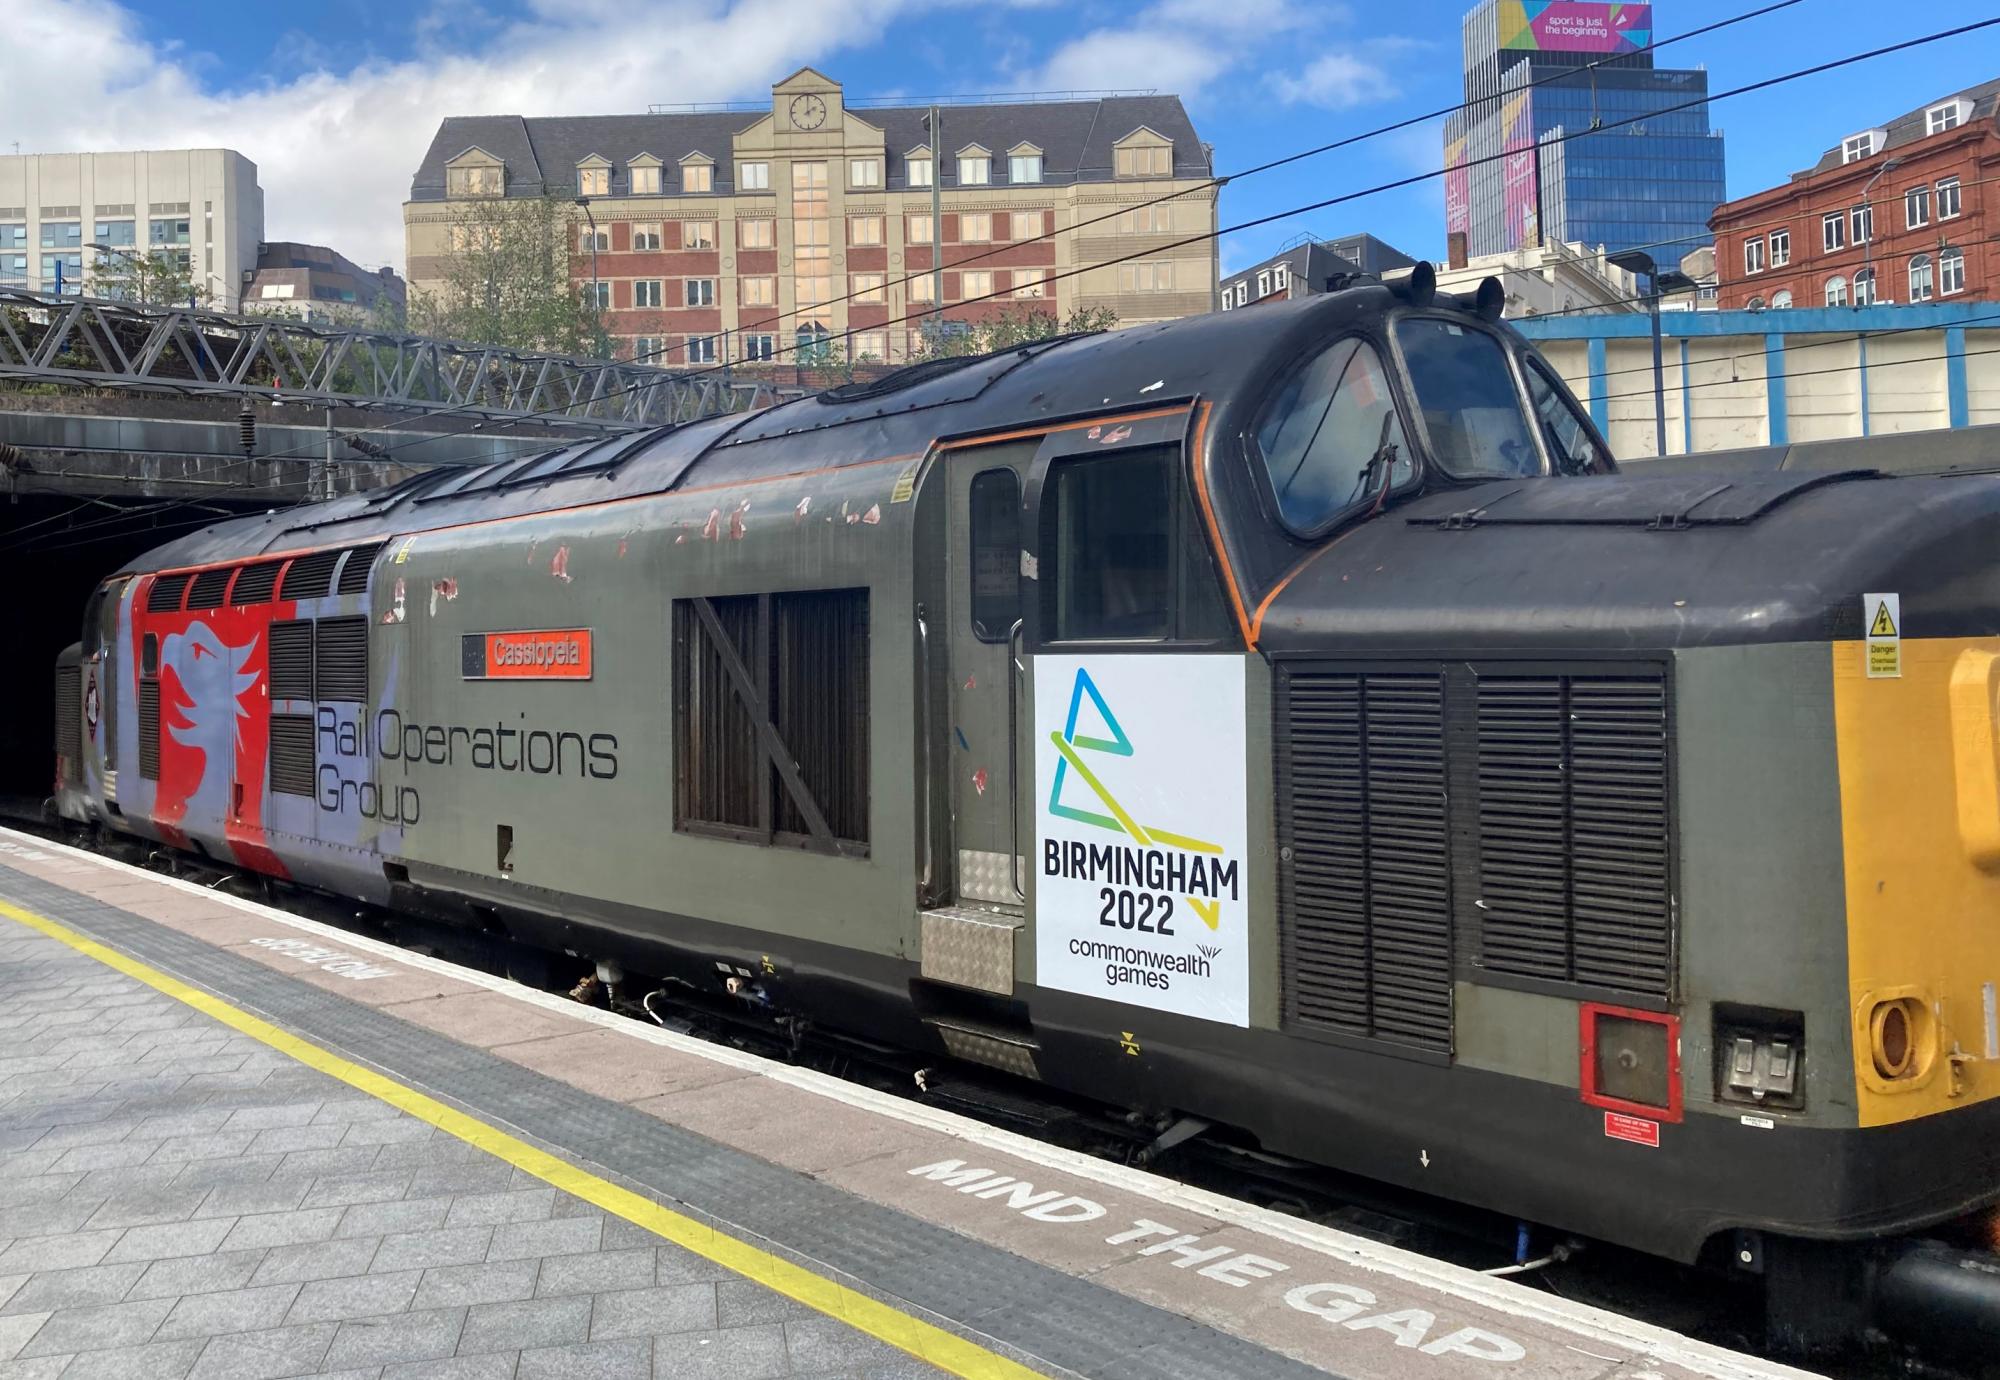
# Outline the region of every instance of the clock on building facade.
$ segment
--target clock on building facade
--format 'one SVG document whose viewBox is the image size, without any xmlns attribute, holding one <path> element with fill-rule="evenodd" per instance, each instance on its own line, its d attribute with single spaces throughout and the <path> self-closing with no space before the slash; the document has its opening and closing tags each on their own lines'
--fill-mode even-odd
<svg viewBox="0 0 2000 1380">
<path fill-rule="evenodd" d="M 789 106 L 791 121 L 796 128 L 807 130 L 816 130 L 824 123 L 827 113 L 827 105 L 823 98 L 814 94 L 804 94 L 793 98 Z"/>
</svg>

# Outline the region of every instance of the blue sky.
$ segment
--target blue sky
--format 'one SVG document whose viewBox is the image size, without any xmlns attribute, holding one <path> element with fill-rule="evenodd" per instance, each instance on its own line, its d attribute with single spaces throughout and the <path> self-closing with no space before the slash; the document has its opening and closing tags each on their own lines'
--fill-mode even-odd
<svg viewBox="0 0 2000 1380">
<path fill-rule="evenodd" d="M 766 98 L 770 83 L 808 62 L 841 81 L 852 96 L 945 96 L 961 92 L 1150 88 L 1181 93 L 1223 173 L 1448 105 L 1459 99 L 1457 33 L 1464 0 L 1352 6 L 1285 0 L 993 0 L 929 3 L 918 0 L 335 0 L 310 6 L 187 0 L 9 0 L 11 43 L 0 55 L 0 150 L 19 139 L 23 151 L 226 144 L 259 163 L 269 236 L 329 243 L 363 262 L 401 264 L 400 200 L 438 119 L 450 113 L 630 113 L 649 103 Z M 1731 196 L 1782 181 L 1848 132 L 2000 73 L 2000 29 L 1714 105 L 1711 122 L 1725 131 Z M 1891 27 L 1885 7 L 1853 0 L 1803 0 L 1791 9 L 1664 50 L 1659 64 L 1706 66 L 1715 92 L 1993 13 L 1976 0 L 1938 0 Z M 1435 122 L 1230 185 L 1221 202 L 1225 226 L 1439 167 L 1440 139 Z M 1442 188 L 1437 180 L 1224 238 L 1224 267 L 1252 262 L 1295 234 L 1371 232 L 1415 255 L 1443 256 Z M 1740 11 L 1712 0 L 1664 0 L 1654 7 L 1655 34 L 1663 39 Z"/>
</svg>

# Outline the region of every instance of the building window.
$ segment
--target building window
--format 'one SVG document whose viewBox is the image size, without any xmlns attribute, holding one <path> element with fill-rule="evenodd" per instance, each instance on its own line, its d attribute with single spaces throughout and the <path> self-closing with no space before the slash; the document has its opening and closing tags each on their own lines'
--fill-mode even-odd
<svg viewBox="0 0 2000 1380">
<path fill-rule="evenodd" d="M 28 247 L 27 225 L 23 224 L 0 224 L 0 250 L 22 250 Z"/>
<path fill-rule="evenodd" d="M 861 303 L 881 303 L 886 300 L 885 283 L 885 275 L 878 273 L 858 273 L 851 276 L 851 284 L 852 300 Z"/>
<path fill-rule="evenodd" d="M 961 279 L 961 300 L 972 301 L 990 297 L 993 292 L 993 275 L 991 271 L 977 270 L 963 272 Z"/>
<path fill-rule="evenodd" d="M 833 854 L 864 855 L 869 834 L 870 662 L 869 592 L 863 588 L 675 600 L 673 607 L 674 783 L 675 828 L 756 843 L 785 843 Z"/>
<path fill-rule="evenodd" d="M 990 242 L 992 238 L 992 218 L 990 212 L 962 213 L 959 219 L 959 242 L 964 243 Z"/>
<path fill-rule="evenodd" d="M 21 253 L 0 253 L 0 282 L 11 284 L 25 284 L 28 272 L 28 255 Z"/>
<path fill-rule="evenodd" d="M 1248 290 L 1249 286 L 1247 281 L 1239 281 L 1235 286 L 1235 304 L 1240 307 L 1246 305 L 1248 301 Z"/>
<path fill-rule="evenodd" d="M 830 220 L 823 216 L 794 217 L 794 249 L 797 257 L 803 260 L 823 260 L 830 256 Z"/>
<path fill-rule="evenodd" d="M 689 307 L 707 307 L 715 305 L 716 280 L 705 278 L 691 278 L 684 281 L 685 297 L 685 305 Z"/>
<path fill-rule="evenodd" d="M 611 247 L 610 233 L 608 227 L 600 227 L 594 228 L 588 225 L 578 227 L 579 251 L 586 253 L 593 251 L 608 251 Z"/>
<path fill-rule="evenodd" d="M 689 163 L 681 165 L 683 192 L 687 194 L 705 194 L 713 192 L 713 165 L 705 163 Z"/>
<path fill-rule="evenodd" d="M 741 337 L 742 352 L 740 357 L 746 362 L 769 362 L 775 358 L 775 335 L 767 333 L 745 335 Z"/>
<path fill-rule="evenodd" d="M 82 258 L 80 253 L 63 254 L 42 254 L 41 259 L 41 275 L 43 290 L 54 292 L 58 290 L 58 279 L 60 274 L 60 291 L 65 295 L 79 295 L 81 290 Z"/>
<path fill-rule="evenodd" d="M 1842 160 L 1843 164 L 1860 160 L 1870 156 L 1876 151 L 1877 131 L 1866 131 L 1862 133 L 1850 136 L 1843 141 L 1842 152 Z"/>
<path fill-rule="evenodd" d="M 927 156 L 906 159 L 907 184 L 911 187 L 930 187 L 933 181 L 932 171 L 933 167 L 931 159 Z"/>
<path fill-rule="evenodd" d="M 1044 213 L 1040 211 L 1011 212 L 1010 231 L 1010 239 L 1017 241 L 1038 240 L 1044 233 Z"/>
<path fill-rule="evenodd" d="M 1766 248 L 1765 240 L 1761 237 L 1746 240 L 1744 244 L 1744 265 L 1746 274 L 1764 273 L 1766 266 L 1765 256 Z"/>
<path fill-rule="evenodd" d="M 772 249 L 775 245 L 775 221 L 771 219 L 752 219 L 738 222 L 739 247 L 743 249 Z"/>
<path fill-rule="evenodd" d="M 1823 216 L 1823 249 L 1830 251 L 1844 248 L 1846 243 L 1846 216 L 1842 213 L 1837 212 Z"/>
<path fill-rule="evenodd" d="M 1161 177 L 1170 176 L 1172 169 L 1172 150 L 1170 146 L 1158 147 L 1132 147 L 1116 149 L 1114 156 L 1114 173 L 1118 178 Z"/>
<path fill-rule="evenodd" d="M 716 245 L 715 222 L 706 220 L 681 222 L 683 248 L 690 250 L 713 250 Z"/>
<path fill-rule="evenodd" d="M 447 197 L 499 196 L 504 191 L 504 169 L 496 166 L 486 167 L 474 167 L 447 169 Z"/>
<path fill-rule="evenodd" d="M 1844 277 L 1836 275 L 1826 281 L 1824 291 L 1825 304 L 1829 307 L 1840 307 L 1848 304 L 1848 284 Z"/>
<path fill-rule="evenodd" d="M 610 171 L 608 166 L 596 166 L 594 167 L 579 167 L 578 172 L 578 194 L 582 196 L 605 196 L 609 194 Z"/>
<path fill-rule="evenodd" d="M 906 217 L 906 244 L 929 244 L 933 242 L 934 231 L 933 218 L 928 214 L 913 214 Z"/>
<path fill-rule="evenodd" d="M 632 247 L 635 252 L 652 252 L 661 250 L 661 233 L 659 224 L 638 224 L 633 227 Z"/>
<path fill-rule="evenodd" d="M 1012 293 L 1015 298 L 1043 298 L 1046 293 L 1046 269 L 1016 269 L 1011 274 Z"/>
<path fill-rule="evenodd" d="M 1958 127 L 1962 122 L 1963 112 L 1959 101 L 1955 100 L 1930 108 L 1926 113 L 1926 135 L 1936 134 Z"/>
<path fill-rule="evenodd" d="M 686 359 L 689 364 L 713 364 L 717 362 L 717 345 L 716 338 L 712 336 L 691 336 L 686 339 Z"/>
<path fill-rule="evenodd" d="M 1043 156 L 1037 152 L 1010 155 L 1010 182 L 1017 184 L 1040 183 L 1043 179 Z"/>
<path fill-rule="evenodd" d="M 1908 272 L 1909 294 L 1908 301 L 1913 302 L 1929 301 L 1934 295 L 1933 263 L 1929 254 L 1919 254 L 1910 259 Z"/>
<path fill-rule="evenodd" d="M 1905 191 L 1905 221 L 1906 229 L 1912 229 L 1927 225 L 1930 221 L 1930 187 L 1920 185 Z"/>
<path fill-rule="evenodd" d="M 642 308 L 659 308 L 663 306 L 662 280 L 639 280 L 634 282 L 634 306 Z"/>
<path fill-rule="evenodd" d="M 1850 213 L 1851 242 L 1858 245 L 1873 240 L 1873 209 L 1872 204 L 1853 207 Z"/>
<path fill-rule="evenodd" d="M 1763 297 L 1759 295 L 1753 295 L 1746 305 L 1747 309 L 1751 311 L 1760 311 L 1765 309 L 1766 303 Z"/>
<path fill-rule="evenodd" d="M 1113 222 L 1115 231 L 1126 234 L 1145 234 L 1168 233 L 1170 229 L 1170 208 L 1165 205 L 1154 205 L 1134 208 L 1117 214 Z"/>
<path fill-rule="evenodd" d="M 1936 185 L 1936 210 L 1939 221 L 1958 217 L 1962 212 L 1961 191 L 1961 183 L 1959 177 L 1951 177 L 1940 180 Z"/>
<path fill-rule="evenodd" d="M 988 185 L 991 179 L 990 174 L 991 163 L 990 156 L 982 152 L 977 154 L 961 155 L 958 160 L 958 185 L 963 186 Z"/>
<path fill-rule="evenodd" d="M 1781 290 L 1773 294 L 1770 304 L 1773 309 L 1790 309 L 1793 305 L 1793 294 L 1788 290 Z"/>
<path fill-rule="evenodd" d="M 737 191 L 768 191 L 770 187 L 770 166 L 768 162 L 744 162 L 738 165 Z"/>
<path fill-rule="evenodd" d="M 1278 294 L 1288 294 L 1290 271 L 1289 266 L 1285 264 L 1278 264 L 1271 269 L 1272 281 L 1272 292 Z"/>
<path fill-rule="evenodd" d="M 888 357 L 888 332 L 876 330 L 856 332 L 851 339 L 851 358 L 858 362 L 886 362 Z"/>
<path fill-rule="evenodd" d="M 878 215 L 850 217 L 848 223 L 848 241 L 851 246 L 880 246 L 883 242 L 884 218 Z"/>
<path fill-rule="evenodd" d="M 44 220 L 41 225 L 40 246 L 45 249 L 79 248 L 82 243 L 81 223 L 76 221 L 54 222 Z"/>
<path fill-rule="evenodd" d="M 662 351 L 662 339 L 657 337 L 640 336 L 634 339 L 632 358 L 633 362 L 642 362 L 657 361 Z"/>
<path fill-rule="evenodd" d="M 1855 273 L 1851 298 L 1855 307 L 1874 305 L 1878 300 L 1876 272 L 1871 268 L 1864 268 Z"/>
<path fill-rule="evenodd" d="M 1940 295 L 1952 295 L 1964 291 L 1965 285 L 1964 263 L 1962 251 L 1955 247 L 1949 247 L 1940 251 L 1938 258 L 1938 287 Z"/>
<path fill-rule="evenodd" d="M 875 188 L 881 186 L 881 163 L 878 158 L 849 159 L 849 186 L 857 188 Z"/>
<path fill-rule="evenodd" d="M 581 285 L 581 293 L 585 306 L 599 311 L 608 310 L 611 306 L 611 283 L 598 281 Z"/>
<path fill-rule="evenodd" d="M 1255 296 L 1260 300 L 1270 294 L 1270 277 L 1268 269 L 1258 273 Z"/>
<path fill-rule="evenodd" d="M 631 194 L 636 196 L 657 195 L 661 192 L 661 169 L 657 165 L 635 165 L 629 168 Z"/>
<path fill-rule="evenodd" d="M 908 291 L 909 299 L 912 303 L 925 304 L 935 303 L 936 278 L 932 273 L 920 273 L 908 279 Z"/>
<path fill-rule="evenodd" d="M 94 242 L 115 247 L 134 247 L 136 243 L 136 226 L 133 220 L 98 220 L 94 226 Z M 4 228 L 0 228 L 0 246 L 4 246 Z M 24 232 L 25 227 L 14 227 Z"/>
<path fill-rule="evenodd" d="M 740 279 L 743 305 L 756 306 L 776 306 L 777 279 L 770 276 L 752 276 Z"/>
<path fill-rule="evenodd" d="M 1171 261 L 1149 263 L 1128 263 L 1119 266 L 1120 290 L 1125 293 L 1168 291 L 1173 289 L 1173 265 Z M 1238 285 L 1238 302 L 1242 305 L 1247 287 L 1246 283 Z"/>
<path fill-rule="evenodd" d="M 800 274 L 794 276 L 794 285 L 796 304 L 800 314 L 808 316 L 810 325 L 815 317 L 822 326 L 827 314 L 824 309 L 830 302 L 832 294 L 830 277 L 817 274 Z"/>
<path fill-rule="evenodd" d="M 1226 311 L 1232 310 L 1234 304 L 1233 294 L 1226 285 L 1221 294 L 1220 300 L 1221 310 Z"/>
</svg>

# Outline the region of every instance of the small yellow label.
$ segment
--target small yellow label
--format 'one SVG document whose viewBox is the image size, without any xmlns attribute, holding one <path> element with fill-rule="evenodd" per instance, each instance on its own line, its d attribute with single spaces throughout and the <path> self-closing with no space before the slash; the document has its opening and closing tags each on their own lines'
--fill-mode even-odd
<svg viewBox="0 0 2000 1380">
<path fill-rule="evenodd" d="M 1869 593 L 1864 596 L 1863 616 L 1866 629 L 1865 671 L 1868 678 L 1897 678 L 1901 676 L 1900 646 L 1900 598 L 1896 593 Z"/>
<path fill-rule="evenodd" d="M 913 465 L 900 474 L 892 489 L 891 504 L 898 504 L 910 501 L 913 495 L 918 470 L 918 466 Z"/>
</svg>

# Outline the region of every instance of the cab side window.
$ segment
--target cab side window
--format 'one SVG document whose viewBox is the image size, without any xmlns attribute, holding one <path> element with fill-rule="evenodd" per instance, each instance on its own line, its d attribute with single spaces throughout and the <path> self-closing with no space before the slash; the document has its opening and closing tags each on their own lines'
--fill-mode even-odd
<svg viewBox="0 0 2000 1380">
<path fill-rule="evenodd" d="M 1044 572 L 1046 595 L 1044 638 L 1057 641 L 1162 640 L 1173 634 L 1173 543 L 1176 448 L 1164 446 L 1060 461 L 1053 467 L 1042 502 L 1045 523 L 1043 552 L 1054 557 L 1054 570 Z"/>
<path fill-rule="evenodd" d="M 1014 623 L 1020 618 L 1021 496 L 1019 478 L 1013 469 L 992 469 L 974 476 L 969 490 L 971 569 L 969 573 L 970 607 L 973 632 L 980 641 L 997 643 L 1008 641 Z"/>
<path fill-rule="evenodd" d="M 1563 395 L 1539 361 L 1529 359 L 1526 372 L 1537 421 L 1542 430 L 1554 467 L 1558 473 L 1576 475 L 1608 472 L 1612 467 L 1606 454 L 1589 426 Z"/>
<path fill-rule="evenodd" d="M 1256 429 L 1256 443 L 1265 463 L 1280 516 L 1287 526 L 1302 535 L 1317 534 L 1345 513 L 1412 479 L 1415 465 L 1379 354 L 1362 339 L 1339 341 L 1290 377 L 1265 409 Z"/>
</svg>

